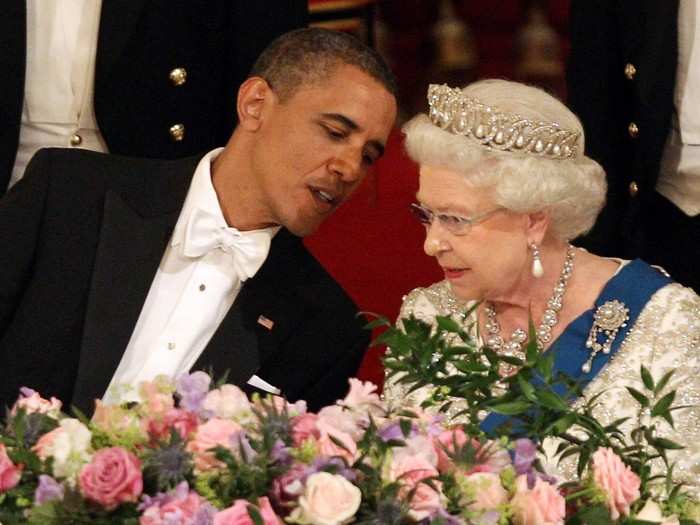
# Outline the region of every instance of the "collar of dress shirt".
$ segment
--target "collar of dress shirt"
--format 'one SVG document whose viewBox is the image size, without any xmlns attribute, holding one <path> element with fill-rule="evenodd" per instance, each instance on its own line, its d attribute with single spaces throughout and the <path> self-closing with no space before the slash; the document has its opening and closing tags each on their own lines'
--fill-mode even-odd
<svg viewBox="0 0 700 525">
<path fill-rule="evenodd" d="M 227 225 L 211 179 L 211 165 L 224 148 L 220 147 L 208 152 L 200 161 L 195 170 L 186 198 L 171 239 L 170 245 L 174 247 L 183 244 L 188 220 L 192 211 L 198 208 L 210 213 L 220 218 L 222 224 Z M 268 232 L 271 238 L 280 230 L 281 226 L 277 226 L 253 231 L 260 232 Z M 244 231 L 242 235 L 248 233 Z"/>
</svg>

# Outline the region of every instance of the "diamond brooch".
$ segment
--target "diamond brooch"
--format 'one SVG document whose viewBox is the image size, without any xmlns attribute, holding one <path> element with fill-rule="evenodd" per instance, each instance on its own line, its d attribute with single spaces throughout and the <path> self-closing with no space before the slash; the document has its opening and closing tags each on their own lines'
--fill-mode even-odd
<svg viewBox="0 0 700 525">
<path fill-rule="evenodd" d="M 597 308 L 594 314 L 594 320 L 585 345 L 591 351 L 588 360 L 582 365 L 582 371 L 586 373 L 590 372 L 593 360 L 598 353 L 609 354 L 613 343 L 618 333 L 619 329 L 626 326 L 629 319 L 629 309 L 621 302 L 617 300 L 612 300 L 606 302 Z"/>
</svg>

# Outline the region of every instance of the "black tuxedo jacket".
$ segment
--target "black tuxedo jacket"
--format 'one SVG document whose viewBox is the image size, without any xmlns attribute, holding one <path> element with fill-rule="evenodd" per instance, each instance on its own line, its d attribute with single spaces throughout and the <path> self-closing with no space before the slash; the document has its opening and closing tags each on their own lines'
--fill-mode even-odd
<svg viewBox="0 0 700 525">
<path fill-rule="evenodd" d="M 246 78 L 255 59 L 271 40 L 289 30 L 306 26 L 308 12 L 306 0 L 209 0 L 202 2 L 187 0 L 102 0 L 96 62 L 94 104 L 98 124 L 111 153 L 122 155 L 153 158 L 181 158 L 212 149 L 227 142 L 236 123 L 236 96 L 239 85 Z M 2 15 L 0 19 L 0 70 L 3 74 L 0 93 L 0 196 L 6 191 L 17 150 L 24 92 L 26 45 L 26 0 L 2 0 Z M 170 71 L 180 66 L 187 70 L 187 78 L 184 84 L 175 87 L 169 78 Z M 169 128 L 182 123 L 185 127 L 184 140 L 174 143 L 169 134 Z"/>
<path fill-rule="evenodd" d="M 26 385 L 91 413 L 93 398 L 102 396 L 125 350 L 181 208 L 199 158 L 163 161 L 124 158 L 77 150 L 42 149 L 31 162 L 24 177 L 0 202 L 0 406 L 14 402 L 20 386 Z M 254 278 L 246 281 L 236 301 L 197 362 L 194 369 L 212 368 L 217 375 L 229 370 L 229 381 L 243 386 L 253 373 L 279 388 L 289 399 L 307 399 L 312 409 L 333 402 L 347 392 L 347 378 L 355 373 L 370 337 L 349 298 L 302 245 L 301 240 L 283 229 L 274 237 L 268 258 Z M 275 322 L 270 330 L 257 321 L 261 315 Z"/>
<path fill-rule="evenodd" d="M 599 162 L 606 169 L 608 185 L 607 203 L 586 243 L 589 248 L 600 254 L 630 257 L 647 256 L 642 249 L 646 242 L 642 219 L 654 197 L 664 146 L 671 124 L 677 64 L 677 30 L 678 0 L 573 0 L 571 6 L 571 52 L 567 77 L 569 105 L 580 118 L 585 130 L 587 154 Z M 638 134 L 629 132 L 632 122 L 638 128 Z M 635 70 L 631 75 L 629 63 Z"/>
</svg>

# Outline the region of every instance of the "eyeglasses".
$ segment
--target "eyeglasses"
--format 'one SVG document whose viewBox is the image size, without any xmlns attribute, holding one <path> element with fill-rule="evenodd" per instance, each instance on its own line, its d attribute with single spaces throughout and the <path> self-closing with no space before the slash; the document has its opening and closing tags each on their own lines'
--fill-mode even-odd
<svg viewBox="0 0 700 525">
<path fill-rule="evenodd" d="M 454 235 L 459 236 L 466 235 L 470 230 L 472 226 L 484 221 L 496 213 L 504 209 L 502 206 L 472 217 L 464 217 L 455 215 L 436 213 L 429 209 L 417 203 L 410 204 L 410 210 L 412 214 L 419 222 L 427 227 L 432 224 L 435 217 L 440 222 L 441 226 Z"/>
</svg>

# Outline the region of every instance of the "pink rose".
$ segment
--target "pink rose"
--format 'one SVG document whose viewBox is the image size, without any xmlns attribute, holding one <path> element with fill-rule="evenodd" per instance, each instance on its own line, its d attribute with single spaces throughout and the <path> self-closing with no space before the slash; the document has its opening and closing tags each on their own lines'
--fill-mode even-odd
<svg viewBox="0 0 700 525">
<path fill-rule="evenodd" d="M 454 455 L 456 449 L 464 447 L 469 439 L 465 432 L 460 427 L 442 431 L 438 436 L 434 437 L 434 446 L 437 453 L 438 459 L 437 467 L 440 472 L 450 472 L 454 467 L 454 463 L 450 455 Z"/>
<path fill-rule="evenodd" d="M 135 455 L 120 447 L 112 447 L 97 451 L 91 462 L 82 469 L 79 476 L 79 484 L 81 491 L 86 498 L 95 501 L 109 510 L 125 502 L 135 502 L 142 491 L 143 485 L 140 461 Z"/>
<path fill-rule="evenodd" d="M 167 411 L 165 415 L 147 420 L 146 424 L 148 433 L 152 441 L 164 440 L 168 440 L 172 429 L 176 430 L 182 439 L 185 440 L 196 430 L 198 423 L 197 417 L 194 413 L 180 409 L 174 408 Z"/>
<path fill-rule="evenodd" d="M 627 516 L 630 512 L 630 505 L 640 497 L 640 478 L 627 466 L 622 461 L 610 448 L 600 448 L 592 455 L 592 468 L 594 481 L 597 486 L 604 491 L 612 519 L 617 519 L 622 515 Z"/>
<path fill-rule="evenodd" d="M 389 481 L 399 481 L 402 486 L 399 494 L 404 497 L 413 490 L 415 491 L 409 505 L 409 514 L 412 519 L 419 521 L 427 517 L 440 508 L 442 503 L 441 482 L 431 479 L 436 490 L 422 480 L 438 476 L 438 470 L 425 457 L 406 454 L 395 455 L 389 467 L 388 475 Z"/>
<path fill-rule="evenodd" d="M 7 454 L 5 446 L 0 443 L 0 494 L 10 490 L 16 486 L 20 481 L 22 469 L 22 465 L 14 465 Z"/>
<path fill-rule="evenodd" d="M 215 458 L 215 453 L 210 450 L 218 445 L 231 450 L 231 437 L 243 429 L 240 425 L 232 421 L 223 419 L 213 418 L 198 427 L 191 440 L 186 447 L 187 451 L 193 453 L 195 465 L 197 472 L 202 472 L 223 466 L 223 464 Z"/>
<path fill-rule="evenodd" d="M 333 429 L 330 431 L 322 430 L 318 442 L 318 446 L 320 454 L 327 457 L 340 457 L 349 465 L 353 464 L 357 455 L 357 445 L 350 435 L 341 432 Z M 342 443 L 342 446 L 336 444 L 336 441 Z"/>
<path fill-rule="evenodd" d="M 39 393 L 29 388 L 22 387 L 20 396 L 12 408 L 11 415 L 15 415 L 19 409 L 23 409 L 26 414 L 37 413 L 46 414 L 52 417 L 57 417 L 61 409 L 62 405 L 61 401 L 54 397 L 49 400 L 42 398 Z"/>
<path fill-rule="evenodd" d="M 526 475 L 520 475 L 516 480 L 516 493 L 511 501 L 514 514 L 513 518 L 516 525 L 556 525 L 563 524 L 565 516 L 565 499 L 554 486 L 538 478 L 533 488 L 529 490 Z"/>
<path fill-rule="evenodd" d="M 355 411 L 362 412 L 365 417 L 368 412 L 377 416 L 382 415 L 385 411 L 379 396 L 376 392 L 377 386 L 370 382 L 363 382 L 355 378 L 349 378 L 350 390 L 344 399 L 338 403 Z"/>
<path fill-rule="evenodd" d="M 469 500 L 467 504 L 471 511 L 487 511 L 496 509 L 500 505 L 507 502 L 508 498 L 508 493 L 503 487 L 499 475 L 494 473 L 486 472 L 480 472 L 465 476 L 465 480 L 470 486 L 474 488 L 474 498 Z"/>
<path fill-rule="evenodd" d="M 288 521 L 294 523 L 301 523 L 315 525 L 339 525 L 351 521 L 359 508 L 361 501 L 361 490 L 343 477 L 327 472 L 319 472 L 312 475 L 307 479 L 303 494 L 299 497 L 299 505 L 292 513 Z"/>
<path fill-rule="evenodd" d="M 318 415 L 311 413 L 305 413 L 305 414 L 292 418 L 291 422 L 292 428 L 292 439 L 295 447 L 300 446 L 305 440 L 310 439 L 318 440 L 320 437 L 320 432 L 316 426 Z"/>
<path fill-rule="evenodd" d="M 286 516 L 290 511 L 295 506 L 299 496 L 302 492 L 304 488 L 302 481 L 310 469 L 302 463 L 294 463 L 283 475 L 279 476 L 273 480 L 270 493 L 274 507 L 281 515 Z"/>
<path fill-rule="evenodd" d="M 337 405 L 333 405 L 322 408 L 319 412 L 317 426 L 320 429 L 324 429 L 327 431 L 334 429 L 344 434 L 351 436 L 353 440 L 359 440 L 364 432 L 351 412 Z"/>
<path fill-rule="evenodd" d="M 239 499 L 235 501 L 232 506 L 217 513 L 214 518 L 213 525 L 255 525 L 248 511 L 248 507 L 253 505 L 248 501 Z M 282 525 L 282 522 L 273 510 L 267 497 L 262 497 L 258 499 L 258 510 L 263 521 L 264 525 Z"/>
</svg>

